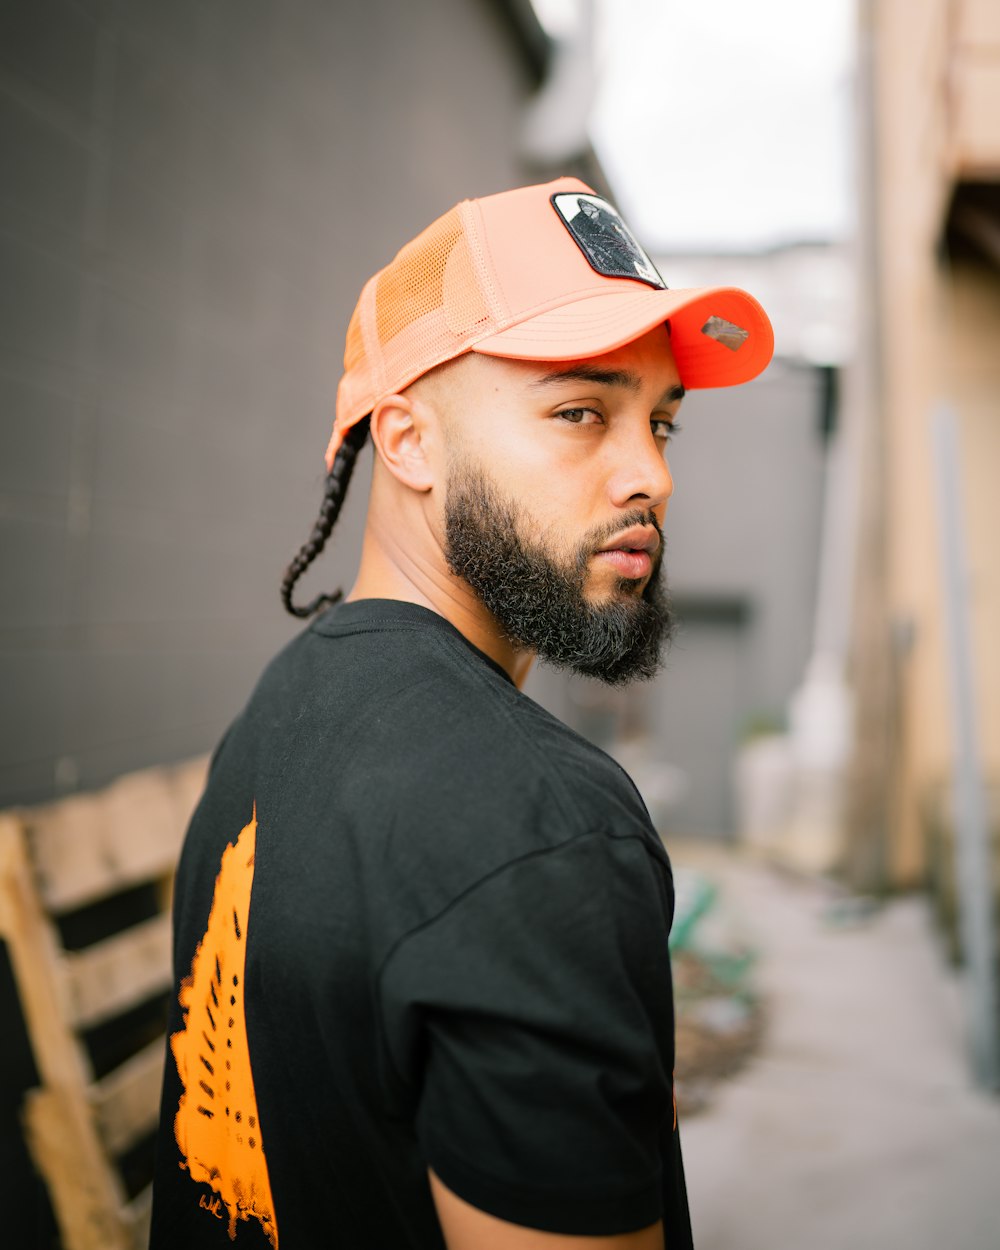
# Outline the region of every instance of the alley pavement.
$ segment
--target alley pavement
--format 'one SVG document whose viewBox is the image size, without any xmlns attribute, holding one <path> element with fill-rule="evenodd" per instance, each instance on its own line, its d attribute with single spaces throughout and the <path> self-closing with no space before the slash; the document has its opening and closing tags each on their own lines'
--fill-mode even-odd
<svg viewBox="0 0 1000 1250">
<path fill-rule="evenodd" d="M 761 1046 L 741 1071 L 716 1085 L 707 1108 L 682 1120 L 681 1128 L 696 1248 L 708 1250 L 1000 1250 L 1000 1099 L 974 1088 L 966 1057 L 961 987 L 939 951 L 927 905 L 917 896 L 867 908 L 838 896 L 828 885 L 789 876 L 723 849 L 666 839 L 674 863 L 707 873 L 720 889 L 712 922 L 756 946 L 755 983 L 765 1003 L 766 1025 Z"/>
</svg>

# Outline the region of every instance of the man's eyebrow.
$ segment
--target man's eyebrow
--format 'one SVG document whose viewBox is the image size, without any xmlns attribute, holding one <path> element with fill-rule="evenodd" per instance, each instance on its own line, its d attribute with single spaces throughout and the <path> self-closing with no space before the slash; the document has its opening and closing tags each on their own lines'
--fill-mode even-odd
<svg viewBox="0 0 1000 1250">
<path fill-rule="evenodd" d="M 609 369 L 587 365 L 575 365 L 565 370 L 556 370 L 532 382 L 532 388 L 538 388 L 570 381 L 587 382 L 623 388 L 637 394 L 642 386 L 641 378 L 634 372 L 627 370 Z"/>
<path fill-rule="evenodd" d="M 542 388 L 549 385 L 556 385 L 567 382 L 586 382 L 622 388 L 636 394 L 642 389 L 642 378 L 631 370 L 610 369 L 589 365 L 575 365 L 565 370 L 556 370 L 532 382 L 532 388 Z M 659 403 L 666 404 L 680 401 L 686 393 L 682 383 L 678 383 L 667 389 Z"/>
<path fill-rule="evenodd" d="M 661 404 L 668 404 L 682 400 L 686 393 L 686 389 L 682 383 L 677 383 L 666 391 L 661 400 Z"/>
</svg>

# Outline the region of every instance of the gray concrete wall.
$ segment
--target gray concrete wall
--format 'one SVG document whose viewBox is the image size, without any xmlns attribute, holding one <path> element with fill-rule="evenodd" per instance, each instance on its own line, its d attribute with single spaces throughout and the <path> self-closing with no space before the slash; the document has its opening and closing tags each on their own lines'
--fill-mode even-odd
<svg viewBox="0 0 1000 1250">
<path fill-rule="evenodd" d="M 818 371 L 776 360 L 759 380 L 740 388 L 693 392 L 683 401 L 682 432 L 670 450 L 676 489 L 669 505 L 668 558 L 672 585 L 680 598 L 742 597 L 752 608 L 752 670 L 746 695 L 755 709 L 780 712 L 803 672 L 812 641 L 823 486 L 824 447 L 820 432 L 821 392 Z"/>
<path fill-rule="evenodd" d="M 667 516 L 667 564 L 681 626 L 666 668 L 647 695 L 650 719 L 662 758 L 687 772 L 691 787 L 671 820 L 681 831 L 725 834 L 733 831 L 732 768 L 738 744 L 752 722 L 781 721 L 810 656 L 814 627 L 823 490 L 824 448 L 820 430 L 821 384 L 817 370 L 777 362 L 759 379 L 745 387 L 692 393 L 684 400 L 681 432 L 670 452 L 676 489 Z"/>
<path fill-rule="evenodd" d="M 101 784 L 122 771 L 208 749 L 242 703 L 264 660 L 297 628 L 278 603 L 279 576 L 315 520 L 346 322 L 362 282 L 419 228 L 459 199 L 527 180 L 514 151 L 519 109 L 530 88 L 530 71 L 498 4 L 485 0 L 375 0 L 332 4 L 321 0 L 15 0 L 0 11 L 0 686 L 0 806 Z M 365 494 L 362 468 L 332 548 L 307 590 L 352 576 Z"/>
</svg>

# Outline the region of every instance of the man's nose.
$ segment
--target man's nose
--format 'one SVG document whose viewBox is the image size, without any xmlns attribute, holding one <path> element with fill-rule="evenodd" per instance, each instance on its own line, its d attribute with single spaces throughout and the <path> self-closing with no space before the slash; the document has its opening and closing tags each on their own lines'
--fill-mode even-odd
<svg viewBox="0 0 1000 1250">
<path fill-rule="evenodd" d="M 617 507 L 640 506 L 650 509 L 656 509 L 666 504 L 673 492 L 673 479 L 660 442 L 650 432 L 644 440 L 632 440 L 623 448 L 619 462 L 609 484 L 612 503 Z"/>
</svg>

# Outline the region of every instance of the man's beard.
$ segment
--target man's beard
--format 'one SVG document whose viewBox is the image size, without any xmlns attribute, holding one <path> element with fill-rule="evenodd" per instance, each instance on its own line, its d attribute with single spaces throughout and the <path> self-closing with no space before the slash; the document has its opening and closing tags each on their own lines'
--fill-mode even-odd
<svg viewBox="0 0 1000 1250">
<path fill-rule="evenodd" d="M 450 570 L 468 583 L 492 614 L 513 646 L 535 651 L 541 660 L 617 686 L 653 676 L 661 665 L 661 653 L 673 632 L 674 623 L 662 579 L 662 534 L 652 511 L 635 509 L 589 535 L 567 564 L 553 559 L 542 546 L 527 539 L 531 517 L 503 498 L 481 468 L 456 467 L 449 476 L 446 504 L 446 556 Z M 604 544 L 633 525 L 654 525 L 661 539 L 651 578 L 641 594 L 634 580 L 619 578 L 607 603 L 592 605 L 583 597 L 591 558 Z"/>
</svg>

